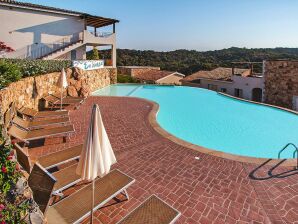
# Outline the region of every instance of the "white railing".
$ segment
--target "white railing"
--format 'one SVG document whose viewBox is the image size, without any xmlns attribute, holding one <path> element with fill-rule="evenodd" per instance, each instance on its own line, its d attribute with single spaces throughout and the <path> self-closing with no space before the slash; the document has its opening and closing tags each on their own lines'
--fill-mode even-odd
<svg viewBox="0 0 298 224">
<path fill-rule="evenodd" d="M 34 45 L 29 45 L 27 46 L 10 53 L 4 55 L 4 57 L 10 58 L 27 59 L 36 59 L 44 57 L 54 52 L 64 48 L 73 44 L 81 40 L 83 40 L 83 34 L 84 33 L 81 32 L 73 34 L 70 36 L 64 37 L 52 43 L 43 43 L 38 45 L 32 44 Z"/>
<path fill-rule="evenodd" d="M 91 34 L 97 37 L 108 37 L 114 34 L 112 33 L 114 32 L 98 32 L 94 33 L 96 32 L 91 32 L 89 31 Z"/>
</svg>

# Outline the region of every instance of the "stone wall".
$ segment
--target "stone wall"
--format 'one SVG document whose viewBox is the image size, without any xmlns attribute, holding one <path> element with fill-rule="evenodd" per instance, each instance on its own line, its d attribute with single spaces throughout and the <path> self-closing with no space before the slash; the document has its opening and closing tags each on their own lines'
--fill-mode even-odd
<svg viewBox="0 0 298 224">
<path fill-rule="evenodd" d="M 160 70 L 160 67 L 143 66 L 119 66 L 117 69 L 118 74 L 125 75 L 129 75 L 133 77 L 139 76 L 138 75 L 148 71 L 155 70 Z"/>
<path fill-rule="evenodd" d="M 2 117 L 12 103 L 14 102 L 18 108 L 24 106 L 37 109 L 40 107 L 40 99 L 49 94 L 55 93 L 59 93 L 61 89 L 56 86 L 60 72 L 57 72 L 48 74 L 34 77 L 25 78 L 17 82 L 10 84 L 7 88 L 0 90 L 0 118 Z M 106 68 L 94 70 L 87 71 L 81 70 L 78 68 L 71 68 L 66 70 L 69 87 L 68 86 L 67 91 L 68 95 L 75 96 L 82 96 L 86 97 L 92 92 L 100 88 L 116 83 L 117 75 L 117 70 L 114 68 Z M 0 124 L 4 121 L 2 120 L 0 119 Z"/>
<path fill-rule="evenodd" d="M 293 100 L 294 96 L 298 96 L 298 61 L 291 61 L 282 60 L 278 61 L 265 61 L 264 65 L 265 67 L 265 71 L 264 75 L 265 79 L 264 84 L 265 88 L 264 89 L 264 99 L 265 103 L 271 104 L 292 109 L 294 109 Z"/>
</svg>

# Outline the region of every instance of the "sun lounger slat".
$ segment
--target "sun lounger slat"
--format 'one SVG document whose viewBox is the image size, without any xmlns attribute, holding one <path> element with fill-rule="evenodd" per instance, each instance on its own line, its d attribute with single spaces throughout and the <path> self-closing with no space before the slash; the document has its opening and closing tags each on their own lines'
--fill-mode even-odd
<svg viewBox="0 0 298 224">
<path fill-rule="evenodd" d="M 70 122 L 69 118 L 67 117 L 56 118 L 54 119 L 40 120 L 30 121 L 24 120 L 18 117 L 16 117 L 13 119 L 13 123 L 19 126 L 27 129 L 40 127 L 52 125 L 59 124 L 67 123 Z"/>
<path fill-rule="evenodd" d="M 46 155 L 39 158 L 38 161 L 41 165 L 47 169 L 52 168 L 50 167 L 56 166 L 65 162 L 66 161 L 75 160 L 73 159 L 79 158 L 80 154 L 82 150 L 83 144 L 79 145 L 77 145 L 64 150 Z"/>
<path fill-rule="evenodd" d="M 46 118 L 59 116 L 58 117 L 64 116 L 68 116 L 69 112 L 65 110 L 63 111 L 38 111 L 28 108 L 27 108 L 24 107 L 17 111 L 19 112 L 19 113 L 32 118 Z"/>
<path fill-rule="evenodd" d="M 68 125 L 66 126 L 53 128 L 47 129 L 31 130 L 33 131 L 28 132 L 27 137 L 26 139 L 29 140 L 38 139 L 44 136 L 47 137 L 54 136 L 52 135 L 57 135 L 61 134 L 74 132 L 74 130 L 73 125 Z"/>
<path fill-rule="evenodd" d="M 69 187 L 70 186 L 74 185 L 75 183 L 79 182 L 80 178 L 80 176 L 76 174 L 76 170 L 77 164 L 75 164 L 56 172 L 51 174 L 56 178 L 57 182 L 54 187 L 54 191 L 60 190 L 58 191 L 60 191 Z"/>
<path fill-rule="evenodd" d="M 27 141 L 39 139 L 49 137 L 60 135 L 66 135 L 71 133 L 74 132 L 74 128 L 73 125 L 69 125 L 61 127 L 52 128 L 48 129 L 43 129 L 28 131 L 23 130 L 14 125 L 11 125 L 13 126 L 9 129 L 8 134 L 18 139 L 23 141 Z"/>
</svg>

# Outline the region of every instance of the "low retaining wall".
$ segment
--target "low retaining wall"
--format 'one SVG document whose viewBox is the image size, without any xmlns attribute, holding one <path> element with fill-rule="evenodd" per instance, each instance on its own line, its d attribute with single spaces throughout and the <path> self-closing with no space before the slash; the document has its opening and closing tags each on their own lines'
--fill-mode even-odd
<svg viewBox="0 0 298 224">
<path fill-rule="evenodd" d="M 56 93 L 60 93 L 60 88 L 56 86 L 60 73 L 61 72 L 56 72 L 48 74 L 32 77 L 24 78 L 17 82 L 11 84 L 7 87 L 1 90 L 0 91 L 0 125 L 3 124 L 3 116 L 11 104 L 14 102 L 18 108 L 24 106 L 36 109 L 40 108 L 39 107 L 39 103 L 41 99 L 49 94 Z M 117 69 L 113 68 L 105 68 L 94 70 L 87 71 L 76 68 L 70 68 L 66 70 L 69 87 L 68 86 L 67 91 L 68 95 L 75 96 L 88 96 L 89 94 L 97 89 L 116 83 L 117 77 Z"/>
</svg>

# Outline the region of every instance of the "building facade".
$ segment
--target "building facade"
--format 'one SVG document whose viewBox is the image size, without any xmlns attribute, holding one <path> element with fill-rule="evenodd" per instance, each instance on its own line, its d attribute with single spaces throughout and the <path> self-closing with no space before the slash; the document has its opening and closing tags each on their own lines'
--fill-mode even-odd
<svg viewBox="0 0 298 224">
<path fill-rule="evenodd" d="M 262 74 L 253 74 L 251 69 L 225 68 L 220 67 L 210 71 L 200 71 L 189 76 L 181 80 L 183 85 L 197 87 L 209 89 L 214 91 L 221 92 L 237 97 L 259 102 L 263 102 L 263 97 L 264 79 Z"/>
<path fill-rule="evenodd" d="M 1 55 L 2 57 L 11 58 L 49 59 L 61 59 L 78 60 L 86 58 L 86 54 L 87 46 L 94 47 L 102 46 L 110 47 L 112 54 L 111 58 L 113 67 L 116 67 L 116 39 L 115 24 L 119 22 L 118 20 L 90 15 L 85 13 L 50 7 L 28 3 L 19 2 L 7 0 L 0 0 L 0 18 L 1 24 L 0 41 L 13 50 L 12 52 L 7 52 Z M 106 27 L 111 26 L 111 32 L 100 32 L 102 27 Z"/>
</svg>

